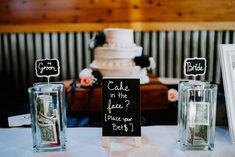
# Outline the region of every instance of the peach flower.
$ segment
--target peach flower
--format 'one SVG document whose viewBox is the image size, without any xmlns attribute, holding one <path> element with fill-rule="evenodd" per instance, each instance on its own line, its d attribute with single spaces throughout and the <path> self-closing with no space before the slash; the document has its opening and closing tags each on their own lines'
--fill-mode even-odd
<svg viewBox="0 0 235 157">
<path fill-rule="evenodd" d="M 80 82 L 82 86 L 92 86 L 93 80 L 92 76 L 89 76 L 81 78 L 81 81 Z"/>
<path fill-rule="evenodd" d="M 177 90 L 173 89 L 169 89 L 168 92 L 168 101 L 173 102 L 178 100 L 178 94 Z"/>
</svg>

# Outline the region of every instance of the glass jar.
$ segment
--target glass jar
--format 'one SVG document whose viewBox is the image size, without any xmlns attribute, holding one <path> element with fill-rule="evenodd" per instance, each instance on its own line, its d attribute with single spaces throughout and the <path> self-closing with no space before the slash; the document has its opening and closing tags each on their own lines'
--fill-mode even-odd
<svg viewBox="0 0 235 157">
<path fill-rule="evenodd" d="M 210 82 L 196 81 L 184 81 L 179 83 L 179 103 L 178 108 L 179 106 L 178 114 L 179 136 L 180 144 L 182 150 L 213 150 L 214 146 L 214 135 L 215 129 L 216 113 L 217 91 L 217 85 L 208 83 Z"/>
<path fill-rule="evenodd" d="M 33 148 L 35 152 L 49 151 L 64 150 L 65 148 L 65 142 L 66 116 L 65 99 L 64 84 L 60 83 L 34 83 L 33 87 L 28 88 L 31 113 L 31 123 L 33 138 Z"/>
</svg>

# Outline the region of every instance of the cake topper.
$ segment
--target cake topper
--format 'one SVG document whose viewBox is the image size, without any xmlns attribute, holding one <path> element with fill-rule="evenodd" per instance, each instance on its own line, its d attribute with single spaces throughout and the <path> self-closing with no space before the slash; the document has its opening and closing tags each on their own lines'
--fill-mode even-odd
<svg viewBox="0 0 235 157">
<path fill-rule="evenodd" d="M 47 77 L 49 83 L 49 78 L 51 77 L 55 77 L 59 76 L 60 72 L 60 67 L 58 59 L 51 59 L 45 58 L 47 59 L 39 59 L 35 61 L 35 65 L 36 75 L 38 77 Z"/>
<path fill-rule="evenodd" d="M 194 57 L 196 58 L 186 58 L 184 62 L 184 75 L 189 76 L 193 76 L 195 77 L 199 75 L 203 75 L 205 74 L 207 65 L 206 64 L 206 59 L 204 58 L 200 58 Z"/>
</svg>

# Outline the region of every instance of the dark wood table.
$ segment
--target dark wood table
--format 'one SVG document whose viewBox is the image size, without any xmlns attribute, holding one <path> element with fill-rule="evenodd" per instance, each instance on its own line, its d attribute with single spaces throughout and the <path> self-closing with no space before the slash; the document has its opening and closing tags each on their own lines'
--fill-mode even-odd
<svg viewBox="0 0 235 157">
<path fill-rule="evenodd" d="M 102 109 L 102 88 L 100 87 L 96 87 L 91 90 L 91 89 L 78 88 L 77 87 L 75 91 L 72 91 L 69 89 L 66 90 L 66 93 L 69 106 L 69 110 L 73 112 L 80 111 L 101 111 Z M 140 86 L 141 92 L 141 110 L 154 110 L 167 109 L 168 107 L 168 103 L 167 94 L 168 90 L 167 86 L 161 83 L 158 79 L 158 78 L 151 76 L 150 79 L 150 83 L 146 84 Z M 73 81 L 66 81 L 65 85 L 68 86 Z"/>
</svg>

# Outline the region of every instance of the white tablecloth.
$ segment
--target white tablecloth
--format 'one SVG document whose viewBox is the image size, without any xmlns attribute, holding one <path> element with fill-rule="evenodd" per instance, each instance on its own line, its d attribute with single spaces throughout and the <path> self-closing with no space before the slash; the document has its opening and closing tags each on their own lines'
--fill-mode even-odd
<svg viewBox="0 0 235 157">
<path fill-rule="evenodd" d="M 178 134 L 176 126 L 152 126 L 148 127 L 142 127 L 142 146 L 138 148 L 134 146 L 133 139 L 131 138 L 111 138 L 111 142 L 110 148 L 102 148 L 101 140 L 102 128 L 67 128 L 67 139 L 68 139 L 66 151 L 62 152 L 33 153 L 32 146 L 32 141 L 31 128 L 20 128 L 0 129 L 0 157 L 46 157 L 50 156 L 55 157 L 105 157 L 109 156 L 118 157 L 235 157 L 235 146 L 231 142 L 229 132 L 227 128 L 217 127 L 215 137 L 215 149 L 212 151 L 181 151 L 178 144 L 177 139 Z"/>
</svg>

